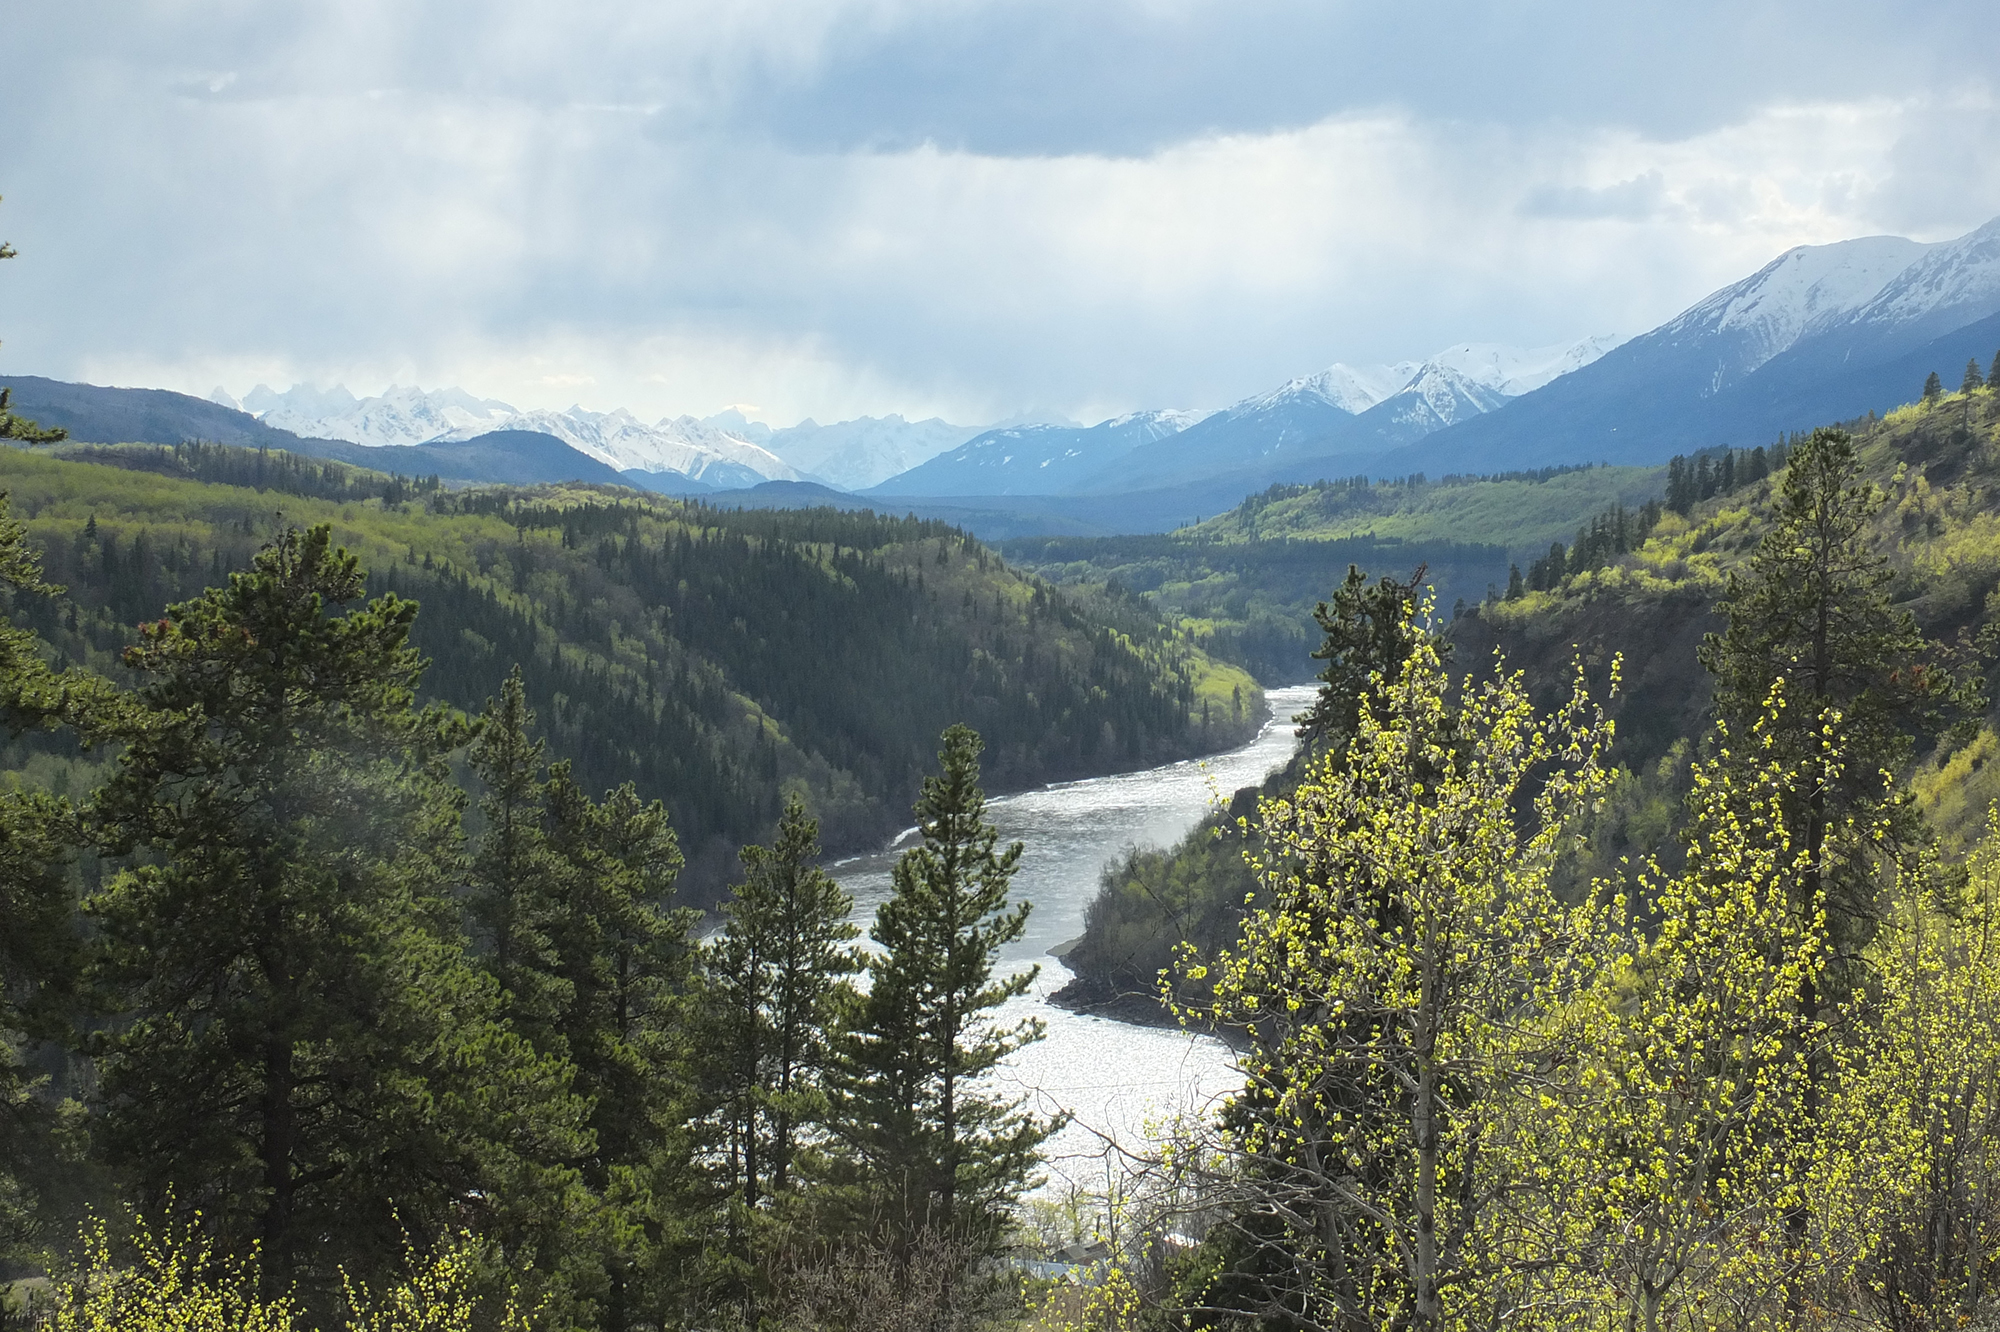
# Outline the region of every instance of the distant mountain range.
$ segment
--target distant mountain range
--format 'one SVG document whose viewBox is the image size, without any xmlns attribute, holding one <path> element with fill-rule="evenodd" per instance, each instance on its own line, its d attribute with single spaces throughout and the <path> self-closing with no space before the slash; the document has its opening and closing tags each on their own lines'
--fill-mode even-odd
<svg viewBox="0 0 2000 1332">
<path fill-rule="evenodd" d="M 1954 389 L 1968 358 L 1986 368 L 2000 345 L 2000 218 L 1958 239 L 1927 245 L 1897 237 L 1872 237 L 1789 250 L 1753 275 L 1714 293 L 1672 320 L 1493 412 L 1437 431 L 1388 454 L 1376 465 L 1386 471 L 1488 470 L 1586 461 L 1657 462 L 1675 453 L 1716 445 L 1753 446 L 1788 431 L 1879 413 L 1918 396 L 1925 375 L 1937 370 Z"/>
<path fill-rule="evenodd" d="M 457 390 L 397 386 L 370 399 L 298 384 L 281 393 L 260 385 L 239 402 L 218 389 L 210 402 L 160 390 L 104 389 L 29 377 L 11 378 L 17 411 L 86 440 L 176 442 L 187 437 L 283 448 L 455 481 L 606 480 L 742 503 L 812 502 L 831 493 L 856 492 L 887 507 L 978 512 L 1007 527 L 1039 521 L 1119 531 L 1222 510 L 1273 483 L 1356 475 L 1489 473 L 1593 461 L 1650 464 L 1706 446 L 1761 444 L 1783 432 L 1882 411 L 1913 398 L 1933 369 L 1953 387 L 1967 358 L 1987 365 L 2000 345 L 2000 218 L 1956 240 L 1929 244 L 1888 236 L 1797 248 L 1629 342 L 1603 336 L 1529 349 L 1465 342 L 1417 363 L 1329 367 L 1216 411 L 1145 410 L 1095 424 L 1013 422 L 985 429 L 893 416 L 774 428 L 733 410 L 702 419 L 684 415 L 647 423 L 626 412 L 524 410 Z"/>
</svg>

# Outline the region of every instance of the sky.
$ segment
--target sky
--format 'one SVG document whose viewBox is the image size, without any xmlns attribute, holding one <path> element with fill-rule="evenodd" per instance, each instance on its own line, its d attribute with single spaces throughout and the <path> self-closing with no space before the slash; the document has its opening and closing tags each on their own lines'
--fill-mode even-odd
<svg viewBox="0 0 2000 1332">
<path fill-rule="evenodd" d="M 1093 420 L 1133 408 L 1218 406 L 1328 365 L 1414 360 L 1461 340 L 1534 345 L 1650 328 L 1793 246 L 1885 233 L 1946 240 L 2000 213 L 2000 27 L 1984 2 L 1691 0 L 1669 5 L 1228 0 L 413 0 L 0 0 L 0 233 L 20 254 L 0 267 L 0 372 L 193 391 L 310 382 L 372 394 L 392 382 L 458 386 L 521 406 L 705 415 L 733 405 L 774 424 L 895 412 L 971 424 L 1042 412 Z"/>
</svg>

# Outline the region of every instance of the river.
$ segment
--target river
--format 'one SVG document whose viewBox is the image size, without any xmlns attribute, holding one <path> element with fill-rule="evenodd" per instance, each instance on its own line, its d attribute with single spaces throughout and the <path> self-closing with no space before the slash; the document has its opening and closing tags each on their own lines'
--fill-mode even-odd
<svg viewBox="0 0 2000 1332">
<path fill-rule="evenodd" d="M 1065 783 L 992 799 L 987 814 L 1005 839 L 1026 845 L 1014 881 L 1015 898 L 1034 903 L 1024 937 L 1001 953 L 1002 970 L 1042 969 L 1028 993 L 1002 1009 L 1003 1023 L 1033 1015 L 1046 1023 L 1047 1038 L 1013 1055 L 995 1078 L 1000 1087 L 1043 1111 L 1068 1110 L 1075 1121 L 1045 1146 L 1050 1184 L 1101 1188 L 1114 1161 L 1105 1139 L 1136 1147 L 1145 1139 L 1147 1123 L 1167 1114 L 1200 1112 L 1237 1087 L 1226 1047 L 1210 1037 L 1077 1014 L 1046 1002 L 1072 975 L 1048 950 L 1079 936 L 1103 867 L 1133 845 L 1165 846 L 1177 841 L 1219 799 L 1261 779 L 1288 759 L 1294 744 L 1290 718 L 1309 704 L 1314 685 L 1267 691 L 1272 717 L 1255 739 L 1234 751 L 1145 771 Z M 896 856 L 916 835 L 911 828 L 881 853 L 841 861 L 830 870 L 856 901 L 856 920 L 869 920 L 890 891 L 890 872 Z"/>
</svg>

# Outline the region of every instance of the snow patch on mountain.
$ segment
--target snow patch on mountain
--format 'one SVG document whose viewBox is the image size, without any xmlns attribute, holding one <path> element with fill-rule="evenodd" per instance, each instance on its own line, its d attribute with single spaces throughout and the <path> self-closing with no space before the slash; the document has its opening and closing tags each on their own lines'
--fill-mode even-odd
<svg viewBox="0 0 2000 1332">
<path fill-rule="evenodd" d="M 1461 343 L 1440 352 L 1426 361 L 1426 367 L 1442 367 L 1505 398 L 1523 395 L 1596 360 L 1624 340 L 1614 335 L 1597 335 L 1536 348 L 1522 348 L 1490 343 Z"/>
<path fill-rule="evenodd" d="M 1852 319 L 1933 247 L 1901 237 L 1873 236 L 1826 245 L 1793 247 L 1751 276 L 1717 291 L 1663 326 L 1653 335 L 1674 343 L 1715 342 L 1718 360 L 1709 392 L 1718 391 L 1799 343 L 1801 339 Z"/>
<path fill-rule="evenodd" d="M 1383 419 L 1399 433 L 1412 439 L 1503 406 L 1508 396 L 1437 361 L 1427 363 L 1407 385 L 1369 411 L 1370 418 Z"/>
<path fill-rule="evenodd" d="M 1339 362 L 1313 375 L 1295 378 L 1273 390 L 1247 398 L 1226 409 L 1230 416 L 1261 414 L 1297 406 L 1323 403 L 1355 416 L 1381 402 L 1405 386 L 1420 367 L 1416 362 L 1404 362 L 1391 366 L 1384 365 L 1353 367 Z"/>
<path fill-rule="evenodd" d="M 775 430 L 765 427 L 765 438 L 756 441 L 801 471 L 847 490 L 864 490 L 940 455 L 979 435 L 984 428 L 955 425 L 934 417 L 912 423 L 898 414 L 821 425 L 809 418 L 794 426 Z M 728 418 L 741 416 L 733 412 L 705 419 L 708 424 L 731 428 Z M 730 433 L 751 437 L 739 428 Z"/>
<path fill-rule="evenodd" d="M 648 425 L 625 409 L 599 414 L 576 406 L 561 414 L 543 408 L 515 414 L 498 427 L 482 424 L 457 428 L 440 437 L 441 443 L 468 440 L 498 428 L 546 433 L 621 471 L 674 472 L 723 488 L 750 486 L 766 480 L 807 480 L 801 472 L 759 445 L 711 427 L 688 414 Z"/>
<path fill-rule="evenodd" d="M 381 395 L 357 399 L 341 384 L 323 392 L 308 384 L 295 385 L 282 394 L 261 383 L 243 398 L 242 407 L 270 425 L 306 437 L 344 440 L 370 446 L 409 445 L 424 443 L 448 432 L 468 428 L 480 433 L 502 428 L 516 413 L 513 407 L 497 400 L 481 399 L 456 388 L 427 391 L 417 387 L 392 385 Z"/>
<path fill-rule="evenodd" d="M 1925 247 L 1920 255 L 1882 287 L 1853 317 L 1853 323 L 1907 324 L 1925 322 L 1943 315 L 1948 323 L 1959 326 L 2000 311 L 2000 217 L 1957 239 Z"/>
</svg>

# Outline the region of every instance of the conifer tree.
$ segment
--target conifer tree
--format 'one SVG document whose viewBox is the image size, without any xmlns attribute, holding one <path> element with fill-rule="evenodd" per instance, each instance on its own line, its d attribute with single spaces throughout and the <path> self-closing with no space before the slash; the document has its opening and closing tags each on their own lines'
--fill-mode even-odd
<svg viewBox="0 0 2000 1332">
<path fill-rule="evenodd" d="M 1924 383 L 1922 394 L 1923 401 L 1927 403 L 1934 402 L 1941 397 L 1943 392 L 1941 379 L 1937 371 L 1932 371 L 1927 377 Z"/>
<path fill-rule="evenodd" d="M 66 1038 L 82 943 L 76 927 L 70 871 L 82 834 L 69 800 L 40 792 L 11 790 L 0 794 L 0 1254 L 38 1232 L 47 1221 L 39 1206 L 56 1163 L 54 1107 L 37 1093 L 43 1080 L 27 1073 L 22 1057 L 27 1042 Z M 93 733 L 112 721 L 119 701 L 104 680 L 80 671 L 57 673 L 43 660 L 36 635 L 0 617 L 0 724 L 13 736 L 66 722 Z M 0 491 L 0 589 L 10 600 L 57 595 L 63 590 L 48 584 L 20 523 L 9 516 L 5 493 Z"/>
<path fill-rule="evenodd" d="M 1824 909 L 1837 981 L 1857 958 L 1872 933 L 1876 907 L 1875 858 L 1886 848 L 1914 846 L 1920 835 L 1919 815 L 1910 796 L 1885 793 L 1882 773 L 1901 771 L 1912 753 L 1911 733 L 1939 726 L 1964 692 L 1936 662 L 1912 615 L 1889 600 L 1887 560 L 1871 547 L 1870 523 L 1884 499 L 1869 481 L 1850 437 L 1825 427 L 1792 452 L 1769 530 L 1743 571 L 1732 574 L 1721 602 L 1728 628 L 1704 641 L 1700 657 L 1716 680 L 1715 713 L 1740 737 L 1759 725 L 1773 686 L 1782 683 L 1786 709 L 1771 738 L 1779 757 L 1801 766 L 1817 762 L 1825 727 L 1835 726 L 1845 758 L 1837 774 L 1802 791 L 1784 807 L 1794 836 L 1812 864 L 1795 907 L 1803 916 Z M 1874 826 L 1885 826 L 1887 843 L 1857 844 L 1838 830 Z"/>
<path fill-rule="evenodd" d="M 796 797 L 787 802 L 772 847 L 749 846 L 741 852 L 745 876 L 723 908 L 725 927 L 707 951 L 716 1026 L 726 1033 L 719 1053 L 730 1069 L 726 1077 L 734 1141 L 740 1144 L 738 1187 L 747 1207 L 784 1192 L 793 1185 L 802 1131 L 825 1122 L 835 1023 L 854 998 L 847 979 L 863 965 L 851 942 L 860 931 L 848 921 L 853 899 L 815 863 L 819 854 L 817 825 Z"/>
<path fill-rule="evenodd" d="M 1961 384 L 1961 392 L 1968 394 L 1984 386 L 1985 380 L 1975 358 L 1968 358 Z"/>
<path fill-rule="evenodd" d="M 629 782 L 592 803 L 563 762 L 553 766 L 543 792 L 549 852 L 562 863 L 546 925 L 550 974 L 562 999 L 549 1024 L 572 1068 L 576 1093 L 586 1102 L 594 1144 L 582 1161 L 583 1182 L 593 1196 L 597 1213 L 591 1242 L 596 1270 L 587 1284 L 597 1295 L 600 1327 L 609 1332 L 660 1320 L 660 1311 L 684 1291 L 676 1267 L 701 1244 L 688 1233 L 702 1205 L 694 1159 L 700 1144 L 686 1127 L 693 1109 L 691 1022 L 694 911 L 672 907 L 672 894 L 683 860 L 664 805 L 642 800 Z"/>
<path fill-rule="evenodd" d="M 549 847 L 543 805 L 543 743 L 530 735 L 535 716 L 526 703 L 521 670 L 517 664 L 505 679 L 499 698 L 489 700 L 469 755 L 470 766 L 485 789 L 478 805 L 485 827 L 472 858 L 468 905 L 486 966 L 501 987 L 509 1019 L 542 1048 L 550 1049 L 556 1017 L 570 998 L 559 974 L 549 940 L 565 867 Z"/>
<path fill-rule="evenodd" d="M 1384 689 L 1397 675 L 1416 644 L 1409 631 L 1426 569 L 1420 565 L 1406 581 L 1385 575 L 1372 587 L 1359 567 L 1351 564 L 1344 580 L 1329 602 L 1320 602 L 1313 615 L 1325 638 L 1311 656 L 1327 664 L 1316 677 L 1323 683 L 1309 711 L 1295 718 L 1298 735 L 1308 752 L 1325 748 L 1342 749 L 1357 731 L 1362 710 L 1380 707 Z"/>
<path fill-rule="evenodd" d="M 1986 374 L 1987 384 L 2000 391 L 2000 350 L 1996 350 L 1993 360 Z"/>
<path fill-rule="evenodd" d="M 1034 1167 L 1035 1150 L 1056 1126 L 975 1085 L 1003 1058 L 1043 1035 L 1035 1018 L 1000 1026 L 994 1014 L 1005 1002 L 1028 991 L 1038 967 L 995 977 L 999 950 L 1023 935 L 1031 904 L 1007 901 L 1021 843 L 999 850 L 997 830 L 984 819 L 985 797 L 978 785 L 980 737 L 961 723 L 944 732 L 939 775 L 926 778 L 915 810 L 922 840 L 894 866 L 892 895 L 880 908 L 870 936 L 881 950 L 868 961 L 870 983 L 843 1051 L 841 1129 L 860 1169 L 864 1204 L 878 1217 L 888 1245 L 902 1253 L 926 1231 L 982 1248 L 996 1243 L 1007 1207 L 1025 1186 Z"/>
<path fill-rule="evenodd" d="M 252 569 L 144 626 L 126 661 L 144 680 L 143 711 L 110 729 L 126 747 L 93 812 L 107 852 L 139 857 L 87 903 L 100 931 L 95 975 L 122 1016 L 98 1041 L 107 1145 L 151 1206 L 197 1211 L 225 1254 L 257 1257 L 264 1294 L 333 1299 L 337 1264 L 364 1281 L 400 1264 L 407 1239 L 560 1196 L 562 1183 L 534 1163 L 580 1154 L 583 1143 L 566 1076 L 498 1021 L 498 990 L 467 965 L 448 891 L 458 875 L 460 798 L 449 784 L 442 755 L 463 740 L 463 726 L 412 706 L 422 662 L 406 644 L 416 605 L 389 594 L 335 615 L 366 587 L 358 562 L 320 528 L 287 531 L 257 556 Z"/>
</svg>

